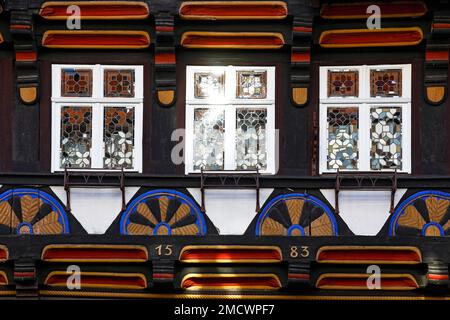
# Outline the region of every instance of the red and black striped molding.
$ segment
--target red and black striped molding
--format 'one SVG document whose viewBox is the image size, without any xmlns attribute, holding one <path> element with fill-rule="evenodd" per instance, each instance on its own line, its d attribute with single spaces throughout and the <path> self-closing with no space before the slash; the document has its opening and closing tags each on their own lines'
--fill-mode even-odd
<svg viewBox="0 0 450 320">
<path fill-rule="evenodd" d="M 159 105 L 166 107 L 172 106 L 176 100 L 176 58 L 175 43 L 174 20 L 174 16 L 176 11 L 176 7 L 168 8 L 162 4 L 160 9 L 158 6 L 158 2 L 155 1 L 153 10 L 155 17 L 155 61 L 154 76 L 156 87 L 156 100 Z"/>
<path fill-rule="evenodd" d="M 36 103 L 39 95 L 38 91 L 39 83 L 39 71 L 37 63 L 37 48 L 35 39 L 33 33 L 33 14 L 31 11 L 20 8 L 12 8 L 11 12 L 10 33 L 13 41 L 15 52 L 15 67 L 18 91 L 19 96 L 22 103 L 29 105 Z"/>
<path fill-rule="evenodd" d="M 450 10 L 444 11 L 437 10 L 435 11 L 431 25 L 431 31 L 429 40 L 427 41 L 425 57 L 425 71 L 424 76 L 425 98 L 428 103 L 434 105 L 439 105 L 445 102 L 448 94 L 448 69 L 449 59 L 450 37 Z"/>
<path fill-rule="evenodd" d="M 314 13 L 310 6 L 301 7 L 297 4 L 289 8 L 289 13 L 293 14 L 292 37 L 291 60 L 291 97 L 292 103 L 296 106 L 304 106 L 308 103 L 310 76 L 310 55 L 312 36 L 312 25 Z"/>
</svg>

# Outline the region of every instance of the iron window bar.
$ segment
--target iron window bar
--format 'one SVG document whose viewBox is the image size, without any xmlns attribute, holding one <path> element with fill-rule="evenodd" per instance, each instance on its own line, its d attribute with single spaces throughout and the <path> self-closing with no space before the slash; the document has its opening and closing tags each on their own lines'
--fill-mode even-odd
<svg viewBox="0 0 450 320">
<path fill-rule="evenodd" d="M 391 172 L 360 172 L 342 172 L 338 169 L 336 173 L 335 194 L 335 210 L 336 214 L 339 214 L 339 194 L 341 190 L 387 190 L 391 191 L 390 202 L 390 213 L 392 214 L 394 211 L 395 194 L 397 190 L 397 177 L 398 179 L 397 169 Z"/>
<path fill-rule="evenodd" d="M 121 189 L 122 205 L 122 211 L 126 209 L 125 192 L 125 174 L 123 166 L 120 171 L 98 171 L 98 169 L 92 168 L 88 168 L 69 170 L 65 166 L 64 171 L 64 189 L 66 193 L 67 202 L 66 205 L 68 211 L 71 212 L 71 204 L 70 189 L 71 187 L 88 188 L 100 188 L 117 187 Z M 108 178 L 108 182 L 104 182 L 104 177 L 114 177 L 117 182 L 112 182 Z M 79 178 L 74 180 L 70 178 Z"/>
<path fill-rule="evenodd" d="M 260 174 L 259 169 L 242 171 L 238 170 L 205 170 L 201 167 L 200 179 L 201 177 L 201 208 L 202 212 L 205 212 L 205 189 L 256 189 L 256 212 L 259 212 L 260 208 Z"/>
</svg>

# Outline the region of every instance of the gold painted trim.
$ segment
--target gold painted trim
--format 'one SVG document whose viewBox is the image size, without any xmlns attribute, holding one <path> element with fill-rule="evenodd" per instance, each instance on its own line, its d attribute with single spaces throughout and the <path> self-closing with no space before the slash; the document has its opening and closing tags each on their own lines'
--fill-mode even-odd
<svg viewBox="0 0 450 320">
<path fill-rule="evenodd" d="M 189 20 L 271 20 L 281 20 L 286 18 L 288 14 L 288 10 L 286 2 L 281 1 L 231 1 L 188 1 L 182 3 L 179 10 L 179 14 L 182 19 Z M 228 16 L 212 15 L 208 16 L 190 15 L 185 15 L 181 14 L 182 9 L 186 6 L 202 6 L 204 5 L 227 5 L 232 6 L 247 5 L 251 6 L 253 5 L 258 7 L 272 5 L 276 5 L 280 6 L 284 8 L 286 13 L 281 16 Z"/>
<path fill-rule="evenodd" d="M 74 5 L 83 6 L 106 5 L 104 6 L 113 5 L 117 5 L 132 6 L 136 5 L 144 7 L 147 11 L 147 14 L 143 15 L 134 15 L 108 16 L 85 16 L 81 15 L 80 18 L 82 20 L 134 20 L 145 19 L 150 15 L 150 11 L 147 3 L 139 1 L 83 1 L 79 1 L 75 3 L 70 1 L 66 1 L 58 2 L 54 1 L 45 2 L 40 8 L 39 15 L 43 18 L 47 20 L 67 20 L 68 16 L 59 16 L 47 17 L 41 16 L 41 11 L 47 7 L 55 5 L 60 6 L 66 6 Z"/>
<path fill-rule="evenodd" d="M 202 285 L 198 285 L 187 288 L 182 288 L 185 290 L 206 290 L 215 289 L 227 291 L 230 290 L 250 290 L 254 289 L 261 290 L 277 290 L 282 287 L 281 282 L 277 275 L 271 273 L 259 274 L 253 274 L 247 273 L 237 274 L 233 273 L 227 274 L 223 273 L 219 274 L 211 274 L 189 273 L 182 278 L 181 287 L 187 279 L 195 277 L 196 278 L 244 278 L 248 277 L 259 278 L 270 278 L 276 280 L 278 288 L 274 288 L 269 286 L 262 285 L 252 286 L 244 286 L 240 285 L 223 287 L 225 286 Z"/>
<path fill-rule="evenodd" d="M 281 262 L 283 257 L 282 252 L 280 248 L 276 246 L 258 246 L 236 245 L 189 245 L 182 248 L 179 256 L 179 260 L 184 263 L 266 263 Z M 215 249 L 219 250 L 224 249 L 241 249 L 270 250 L 274 250 L 278 252 L 280 256 L 280 259 L 263 259 L 259 260 L 251 259 L 211 259 L 207 260 L 199 259 L 189 259 L 191 260 L 181 259 L 184 252 L 193 249 Z"/>
<path fill-rule="evenodd" d="M 8 260 L 9 258 L 9 251 L 7 247 L 8 246 L 2 245 L 0 245 L 0 250 L 4 250 L 6 253 L 6 258 L 4 259 L 0 259 L 0 262 L 4 262 Z M 1 38 L 1 34 L 0 36 Z M 0 42 L 1 44 L 1 40 Z"/>
<path fill-rule="evenodd" d="M 149 258 L 148 251 L 145 246 L 137 245 L 96 245 L 82 244 L 74 245 L 56 244 L 52 244 L 44 247 L 44 248 L 41 254 L 41 260 L 45 261 L 54 262 L 146 262 Z M 54 249 L 84 249 L 82 248 L 93 249 L 137 249 L 141 250 L 145 253 L 146 259 L 84 259 L 76 259 L 72 258 L 64 259 L 44 259 L 44 256 L 47 250 Z"/>
<path fill-rule="evenodd" d="M 208 48 L 231 49 L 278 49 L 282 47 L 285 43 L 284 37 L 281 33 L 267 32 L 213 32 L 191 31 L 183 33 L 181 40 L 181 46 L 188 48 Z M 218 45 L 187 45 L 183 44 L 184 40 L 190 36 L 227 36 L 246 37 L 248 36 L 253 37 L 274 36 L 282 41 L 282 45 Z"/>
<path fill-rule="evenodd" d="M 225 300 L 288 300 L 299 301 L 304 300 L 309 301 L 320 300 L 343 301 L 378 301 L 392 300 L 395 301 L 421 301 L 428 300 L 445 301 L 450 300 L 450 296 L 441 297 L 420 295 L 416 296 L 401 296 L 397 295 L 393 296 L 381 296 L 377 295 L 373 296 L 360 296 L 318 295 L 307 295 L 303 296 L 299 295 L 271 295 L 237 294 L 233 293 L 227 294 L 197 294 L 191 293 L 171 294 L 149 293 L 128 293 L 106 292 L 65 291 L 57 290 L 40 290 L 39 294 L 43 296 L 84 297 L 98 297 L 121 298 L 135 298 L 158 299 L 190 299 L 194 300 L 198 299 Z"/>
<path fill-rule="evenodd" d="M 354 264 L 418 264 L 422 263 L 422 256 L 421 252 L 417 247 L 409 246 L 323 246 L 319 248 L 316 254 L 316 261 L 320 263 L 331 263 Z M 328 250 L 344 251 L 348 250 L 352 251 L 367 250 L 381 250 L 392 251 L 409 250 L 415 252 L 418 256 L 420 261 L 417 262 L 413 261 L 403 261 L 371 260 L 357 260 L 353 261 L 349 260 L 319 260 L 319 256 L 322 252 Z"/>
<path fill-rule="evenodd" d="M 0 32 L 0 44 L 3 43 L 4 40 L 2 35 Z"/>
<path fill-rule="evenodd" d="M 103 272 L 86 272 L 80 271 L 81 281 L 81 288 L 106 288 L 129 289 L 143 289 L 147 288 L 147 280 L 145 276 L 141 273 L 125 273 Z M 82 280 L 84 276 L 98 276 L 100 277 L 105 276 L 121 278 L 130 277 L 137 277 L 144 280 L 145 285 L 144 287 L 140 286 L 128 285 L 117 285 L 107 284 L 103 285 L 99 284 L 83 284 Z M 65 271 L 53 271 L 49 273 L 44 281 L 44 284 L 51 287 L 67 287 L 67 282 L 62 283 L 50 284 L 47 283 L 52 276 L 57 275 L 65 275 L 69 276 L 72 274 Z"/>
<path fill-rule="evenodd" d="M 49 30 L 44 33 L 42 40 L 42 46 L 49 48 L 63 48 L 86 49 L 141 49 L 146 48 L 150 46 L 150 38 L 149 34 L 145 31 L 141 31 L 137 30 L 133 31 L 119 30 L 69 30 Z M 65 34 L 69 35 L 78 34 L 95 34 L 100 35 L 104 34 L 125 35 L 140 35 L 144 36 L 147 40 L 148 44 L 144 45 L 86 45 L 44 45 L 45 41 L 49 35 L 53 35 L 54 34 Z"/>
<path fill-rule="evenodd" d="M 371 29 L 345 29 L 327 30 L 322 32 L 319 39 L 319 43 L 321 47 L 328 48 L 340 48 L 363 47 L 371 47 L 394 46 L 405 46 L 416 45 L 420 43 L 423 39 L 423 33 L 421 27 L 409 27 L 405 28 L 393 28 Z M 391 32 L 394 31 L 415 31 L 419 32 L 421 36 L 420 40 L 412 42 L 396 42 L 373 44 L 374 43 L 358 44 L 321 44 L 322 40 L 326 35 L 333 34 L 337 34 L 353 32 L 366 33 L 380 33 Z"/>
<path fill-rule="evenodd" d="M 347 273 L 326 273 L 320 275 L 315 284 L 318 289 L 341 290 L 371 290 L 366 286 L 342 286 L 326 285 L 318 286 L 319 282 L 325 278 L 362 278 L 366 279 L 370 277 L 370 274 Z M 410 274 L 380 274 L 381 279 L 386 278 L 397 278 L 402 277 L 407 278 L 413 281 L 416 287 L 414 288 L 400 286 L 392 287 L 385 287 L 381 286 L 381 289 L 377 291 L 384 291 L 399 290 L 410 291 L 419 288 L 419 286 L 415 278 Z"/>
<path fill-rule="evenodd" d="M 0 276 L 3 276 L 6 282 L 5 284 L 1 284 L 4 285 L 8 285 L 9 283 L 9 281 L 7 275 L 5 271 L 0 271 Z"/>
</svg>

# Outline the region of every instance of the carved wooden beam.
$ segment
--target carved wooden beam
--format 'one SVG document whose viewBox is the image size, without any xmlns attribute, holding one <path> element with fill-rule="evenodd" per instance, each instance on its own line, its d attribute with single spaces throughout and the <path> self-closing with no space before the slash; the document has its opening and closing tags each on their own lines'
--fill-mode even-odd
<svg viewBox="0 0 450 320">
<path fill-rule="evenodd" d="M 37 102 L 39 95 L 39 71 L 37 63 L 37 48 L 33 30 L 33 14 L 32 10 L 26 9 L 17 9 L 13 8 L 11 11 L 10 32 L 14 44 L 15 54 L 15 69 L 18 92 L 21 102 L 25 104 L 33 104 Z"/>
<path fill-rule="evenodd" d="M 448 77 L 449 59 L 450 37 L 450 11 L 435 10 L 431 26 L 431 33 L 426 45 L 424 82 L 425 90 L 425 98 L 427 102 L 433 105 L 440 105 L 446 100 L 448 93 Z"/>
<path fill-rule="evenodd" d="M 305 1 L 299 2 L 301 3 L 291 2 L 290 1 L 289 14 L 293 15 L 292 36 L 291 63 L 291 97 L 292 103 L 296 106 L 304 106 L 308 103 L 310 80 L 310 55 L 312 39 L 313 21 L 315 10 Z"/>
</svg>

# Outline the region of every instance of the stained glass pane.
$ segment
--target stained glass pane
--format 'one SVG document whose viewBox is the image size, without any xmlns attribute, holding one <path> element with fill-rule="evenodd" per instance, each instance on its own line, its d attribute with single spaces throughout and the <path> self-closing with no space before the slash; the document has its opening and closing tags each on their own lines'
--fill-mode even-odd
<svg viewBox="0 0 450 320">
<path fill-rule="evenodd" d="M 134 107 L 104 107 L 104 131 L 103 135 L 104 149 L 104 153 L 103 164 L 104 168 L 113 169 L 119 169 L 123 167 L 125 169 L 133 169 L 134 131 L 135 124 L 134 111 Z"/>
<path fill-rule="evenodd" d="M 135 74 L 134 70 L 114 70 L 104 70 L 104 97 L 135 97 L 134 91 L 135 81 Z"/>
<path fill-rule="evenodd" d="M 213 109 L 201 108 L 194 111 L 194 170 L 199 170 L 202 168 L 205 170 L 222 170 L 224 167 L 224 143 L 225 121 L 225 114 L 223 110 L 217 109 Z"/>
<path fill-rule="evenodd" d="M 358 90 L 359 92 L 358 83 L 358 71 L 328 71 L 328 97 L 342 97 L 351 96 L 358 97 Z"/>
<path fill-rule="evenodd" d="M 359 127 L 358 120 L 358 107 L 353 107 L 341 108 L 329 107 L 327 110 L 328 132 L 328 150 L 327 163 L 328 169 L 344 169 L 346 170 L 358 168 L 358 131 Z"/>
<path fill-rule="evenodd" d="M 265 99 L 267 95 L 267 71 L 237 71 L 237 98 L 244 99 Z"/>
<path fill-rule="evenodd" d="M 402 69 L 391 69 L 389 70 L 370 70 L 371 92 L 371 97 L 382 96 L 380 97 L 402 96 Z"/>
<path fill-rule="evenodd" d="M 61 108 L 61 124 L 60 147 L 60 152 L 61 168 L 87 168 L 91 166 L 92 127 L 92 108 L 88 106 L 84 107 L 77 107 L 67 106 Z"/>
<path fill-rule="evenodd" d="M 243 109 L 236 109 L 236 161 L 238 170 L 246 170 L 265 169 L 267 168 L 266 139 L 266 131 L 267 113 L 266 109 Z"/>
<path fill-rule="evenodd" d="M 371 169 L 375 170 L 386 169 L 397 169 L 401 170 L 402 166 L 402 134 L 401 130 L 402 120 L 401 108 L 397 107 L 377 107 L 375 108 L 371 108 L 371 141 L 372 139 L 370 155 L 371 153 Z"/>
<path fill-rule="evenodd" d="M 210 72 L 196 72 L 194 75 L 195 80 L 194 87 L 194 94 L 195 98 L 203 99 L 210 98 L 224 97 L 224 91 L 225 75 L 223 71 L 218 73 Z"/>
<path fill-rule="evenodd" d="M 72 68 L 68 69 L 61 69 L 61 97 L 92 97 L 92 70 L 88 69 L 75 69 Z"/>
</svg>

